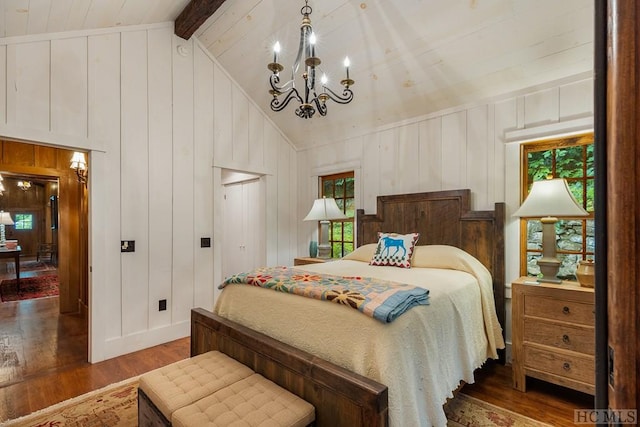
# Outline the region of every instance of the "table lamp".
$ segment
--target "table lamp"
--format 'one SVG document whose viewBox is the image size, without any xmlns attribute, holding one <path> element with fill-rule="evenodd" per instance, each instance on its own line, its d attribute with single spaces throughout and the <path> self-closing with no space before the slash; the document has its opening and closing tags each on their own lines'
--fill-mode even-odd
<svg viewBox="0 0 640 427">
<path fill-rule="evenodd" d="M 5 225 L 12 225 L 15 223 L 14 222 L 11 217 L 9 212 L 0 211 L 0 247 L 6 247 Z"/>
<path fill-rule="evenodd" d="M 588 212 L 581 207 L 571 193 L 565 179 L 549 179 L 534 182 L 529 194 L 518 210 L 512 215 L 516 217 L 540 218 L 543 226 L 542 258 L 538 259 L 537 263 L 543 276 L 538 281 L 558 284 L 562 281 L 556 277 L 561 263 L 556 257 L 556 239 L 555 224 L 558 220 L 557 216 L 568 217 L 588 216 Z"/>
<path fill-rule="evenodd" d="M 323 197 L 323 198 L 315 200 L 313 205 L 307 216 L 304 219 L 304 221 L 320 221 L 321 228 L 318 249 L 318 258 L 325 259 L 331 258 L 331 246 L 329 243 L 329 225 L 331 220 L 346 219 L 347 217 L 337 205 L 335 199 Z"/>
</svg>

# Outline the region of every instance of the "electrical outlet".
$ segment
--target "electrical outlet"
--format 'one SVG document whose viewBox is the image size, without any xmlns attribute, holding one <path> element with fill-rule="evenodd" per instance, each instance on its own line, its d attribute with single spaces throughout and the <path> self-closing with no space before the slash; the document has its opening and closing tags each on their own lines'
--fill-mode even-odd
<svg viewBox="0 0 640 427">
<path fill-rule="evenodd" d="M 211 247 L 211 238 L 207 237 L 202 237 L 201 240 L 201 248 L 207 248 Z"/>
<path fill-rule="evenodd" d="M 135 241 L 133 240 L 128 240 L 124 241 L 125 240 L 121 241 L 121 252 L 135 252 Z"/>
<path fill-rule="evenodd" d="M 165 311 L 167 308 L 167 300 L 165 299 L 161 299 L 163 300 L 159 300 L 159 311 Z"/>
</svg>

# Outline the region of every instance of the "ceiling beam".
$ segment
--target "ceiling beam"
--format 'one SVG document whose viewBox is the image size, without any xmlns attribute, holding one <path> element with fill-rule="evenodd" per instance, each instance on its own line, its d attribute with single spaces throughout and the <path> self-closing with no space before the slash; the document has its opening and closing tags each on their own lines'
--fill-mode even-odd
<svg viewBox="0 0 640 427">
<path fill-rule="evenodd" d="M 174 32 L 178 36 L 186 40 L 188 40 L 199 27 L 223 4 L 225 0 L 191 0 L 176 19 Z"/>
</svg>

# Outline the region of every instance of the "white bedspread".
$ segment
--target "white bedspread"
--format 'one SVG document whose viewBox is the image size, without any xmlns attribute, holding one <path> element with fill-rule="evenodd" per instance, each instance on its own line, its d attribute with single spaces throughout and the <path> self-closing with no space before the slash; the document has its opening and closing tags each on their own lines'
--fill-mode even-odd
<svg viewBox="0 0 640 427">
<path fill-rule="evenodd" d="M 488 357 L 496 357 L 496 349 L 504 346 L 494 307 L 486 307 L 487 303 L 493 303 L 491 282 L 486 283 L 486 277 L 477 278 L 469 272 L 437 268 L 410 268 L 369 266 L 366 262 L 351 260 L 340 260 L 327 263 L 296 267 L 310 271 L 351 276 L 369 276 L 426 287 L 430 292 L 430 305 L 414 307 L 391 323 L 385 324 L 344 306 L 262 288 L 243 285 L 229 285 L 223 291 L 214 309 L 217 314 L 301 349 L 386 385 L 389 390 L 389 408 L 390 424 L 397 427 L 412 426 L 446 426 L 446 418 L 442 406 L 462 380 L 472 384 L 474 370 L 483 364 Z M 484 319 L 487 313 L 493 319 Z"/>
</svg>

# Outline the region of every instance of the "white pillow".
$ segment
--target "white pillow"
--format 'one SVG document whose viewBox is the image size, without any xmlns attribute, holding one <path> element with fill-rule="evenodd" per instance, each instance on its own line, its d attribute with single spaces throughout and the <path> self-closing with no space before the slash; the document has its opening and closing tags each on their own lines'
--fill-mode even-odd
<svg viewBox="0 0 640 427">
<path fill-rule="evenodd" d="M 377 245 L 375 242 L 370 244 L 366 244 L 359 247 L 350 253 L 344 256 L 343 259 L 360 261 L 369 263 L 374 256 Z"/>
<path fill-rule="evenodd" d="M 415 245 L 419 237 L 419 233 L 400 234 L 392 233 L 384 233 L 378 232 L 379 239 L 376 248 L 375 252 L 369 264 L 377 266 L 394 266 L 404 268 L 411 268 L 411 259 Z"/>
</svg>

